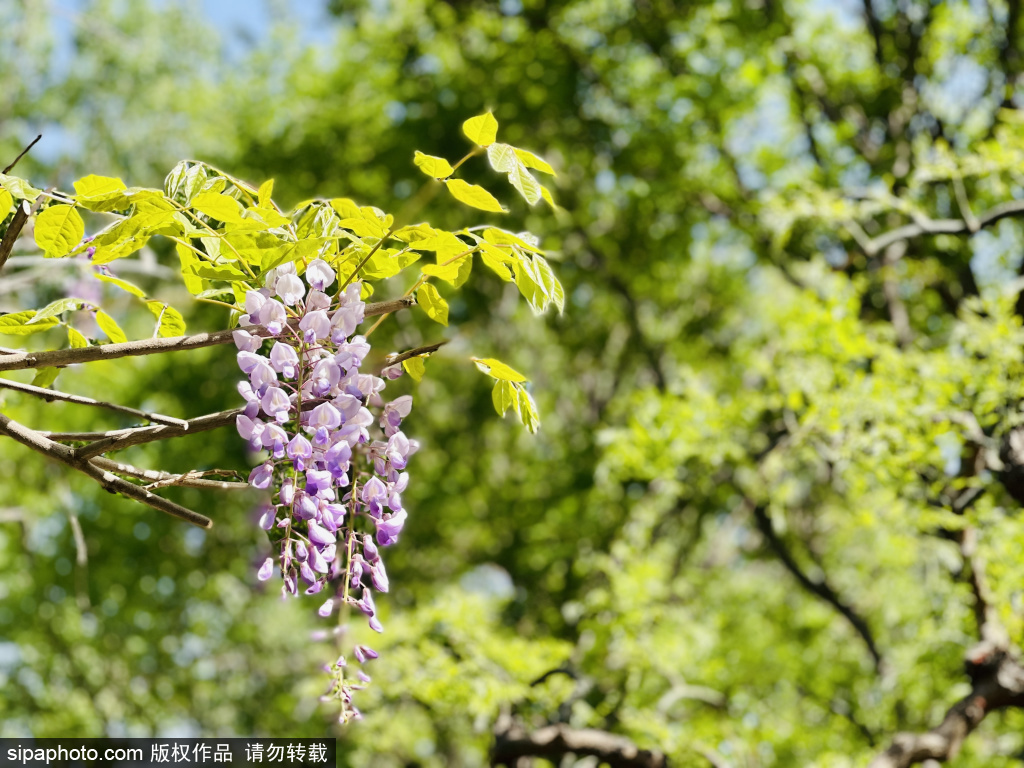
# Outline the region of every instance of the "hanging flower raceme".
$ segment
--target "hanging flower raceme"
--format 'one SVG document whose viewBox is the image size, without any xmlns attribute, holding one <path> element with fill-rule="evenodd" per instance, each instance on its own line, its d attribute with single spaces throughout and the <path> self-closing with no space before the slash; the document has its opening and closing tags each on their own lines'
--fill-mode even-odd
<svg viewBox="0 0 1024 768">
<path fill-rule="evenodd" d="M 247 404 L 237 418 L 237 431 L 254 451 L 266 451 L 266 460 L 251 471 L 250 484 L 273 495 L 260 516 L 260 527 L 268 532 L 276 551 L 283 596 L 321 595 L 320 617 L 357 608 L 376 632 L 383 631 L 372 592 L 388 592 L 389 584 L 380 550 L 397 542 L 407 517 L 401 494 L 408 485 L 407 462 L 419 446 L 399 430 L 413 399 L 406 395 L 386 404 L 382 398 L 385 380 L 360 370 L 370 347 L 365 338 L 354 334 L 365 316 L 360 283 L 349 284 L 334 297 L 327 292 L 337 276 L 329 264 L 317 258 L 299 276 L 293 263 L 270 271 L 263 289 L 246 293 L 245 310 L 234 333 L 239 366 L 246 377 L 237 388 Z M 361 667 L 352 678 L 344 655 L 326 670 L 333 676 L 327 698 L 342 702 L 341 721 L 360 717 L 351 697 L 371 679 Z M 379 656 L 371 647 L 357 644 L 352 652 L 360 667 Z M 275 558 L 267 558 L 259 567 L 256 577 L 263 582 L 273 578 Z"/>
</svg>

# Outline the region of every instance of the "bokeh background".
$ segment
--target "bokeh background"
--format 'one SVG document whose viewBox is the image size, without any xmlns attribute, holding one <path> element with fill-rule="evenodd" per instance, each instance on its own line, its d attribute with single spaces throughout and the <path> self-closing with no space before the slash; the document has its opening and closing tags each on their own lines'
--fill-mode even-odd
<svg viewBox="0 0 1024 768">
<path fill-rule="evenodd" d="M 1010 218 L 974 237 L 925 238 L 898 255 L 865 253 L 847 223 L 873 236 L 918 214 L 956 217 L 956 183 L 979 208 L 1021 195 L 1018 3 L 909 0 L 641 0 L 364 0 L 204 0 L 3 0 L 0 4 L 0 159 L 13 158 L 39 131 L 44 138 L 16 168 L 36 185 L 65 187 L 87 172 L 122 177 L 129 185 L 156 186 L 179 159 L 200 158 L 256 183 L 271 177 L 283 206 L 314 196 L 346 196 L 397 213 L 422 185 L 413 150 L 458 159 L 467 149 L 460 122 L 493 108 L 504 141 L 539 152 L 555 166 L 558 212 L 514 202 L 508 227 L 537 233 L 567 291 L 565 314 L 537 317 L 501 282 L 478 270 L 453 304 L 449 331 L 404 312 L 375 335 L 381 353 L 451 337 L 421 384 L 395 383 L 416 397 L 406 430 L 424 445 L 411 464 L 410 521 L 388 564 L 393 591 L 379 601 L 387 629 L 362 722 L 342 729 L 318 699 L 333 646 L 315 640 L 315 605 L 281 599 L 254 579 L 268 546 L 252 515 L 258 497 L 178 489 L 168 494 L 216 519 L 206 534 L 122 499 L 4 440 L 0 449 L 0 736 L 337 735 L 345 766 L 477 766 L 485 764 L 501 712 L 532 728 L 555 721 L 619 732 L 688 766 L 862 765 L 896 730 L 930 728 L 967 688 L 960 661 L 975 629 L 957 547 L 934 531 L 961 524 L 935 500 L 956 480 L 988 490 L 974 508 L 1005 623 L 1020 638 L 1019 506 L 989 474 L 970 478 L 960 465 L 966 441 L 943 413 L 972 410 L 995 438 L 1019 403 L 1021 333 L 1010 290 L 1021 261 L 1021 227 Z M 184 417 L 237 406 L 232 351 L 214 349 L 88 365 L 61 374 L 61 388 Z M 136 338 L 152 321 L 84 273 L 78 260 L 44 263 L 23 241 L 0 279 L 0 310 L 38 307 L 67 291 L 93 291 Z M 248 469 L 250 458 L 231 429 L 126 450 L 124 459 L 145 467 Z M 224 328 L 224 312 L 188 302 L 171 250 L 157 244 L 111 269 L 185 312 L 190 331 Z M 530 376 L 544 425 L 536 437 L 494 414 L 488 384 L 465 360 L 471 354 L 502 359 Z M 989 718 L 955 765 L 1020 765 L 1024 719 L 1014 711 Z M 129 425 L 114 416 L 4 394 L 3 413 L 38 428 L 81 430 Z M 434 199 L 421 216 L 452 228 L 468 223 L 466 212 Z M 46 347 L 47 338 L 0 340 Z"/>
</svg>

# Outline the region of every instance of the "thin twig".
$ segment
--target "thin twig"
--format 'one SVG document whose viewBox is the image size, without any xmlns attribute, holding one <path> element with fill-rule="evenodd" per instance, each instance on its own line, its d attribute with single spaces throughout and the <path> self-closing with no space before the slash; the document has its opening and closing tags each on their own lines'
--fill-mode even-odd
<svg viewBox="0 0 1024 768">
<path fill-rule="evenodd" d="M 185 420 L 166 416 L 108 402 L 95 400 L 87 397 L 75 395 L 0 378 L 0 389 L 8 389 L 39 397 L 49 402 L 56 400 L 81 405 L 97 407 L 129 415 L 156 423 L 177 426 L 187 429 L 189 423 Z"/>
<path fill-rule="evenodd" d="M 201 472 L 191 471 L 181 474 L 176 474 L 163 471 L 138 468 L 132 465 L 119 462 L 103 457 L 98 456 L 88 460 L 95 466 L 119 474 L 150 481 L 150 485 L 145 487 L 150 490 L 171 485 L 182 487 L 209 488 L 225 490 L 246 489 L 250 487 L 248 483 L 206 479 L 204 475 L 215 474 L 238 474 L 224 470 L 214 470 Z"/>
<path fill-rule="evenodd" d="M 0 433 L 12 438 L 35 451 L 66 465 L 89 476 L 110 492 L 119 493 L 160 511 L 178 518 L 202 528 L 210 528 L 213 522 L 209 518 L 149 492 L 143 488 L 120 478 L 111 473 L 91 464 L 75 454 L 75 450 L 49 439 L 43 435 L 0 414 Z M 175 429 L 160 425 L 159 429 Z"/>
<path fill-rule="evenodd" d="M 443 341 L 418 347 L 399 354 L 395 353 L 389 354 L 385 359 L 385 366 L 388 367 L 416 357 L 425 356 L 437 351 L 441 347 L 449 342 L 445 340 Z"/>
<path fill-rule="evenodd" d="M 23 201 L 17 207 L 14 215 L 0 243 L 0 269 L 3 269 L 16 241 L 29 217 L 29 206 L 27 201 Z"/>
<path fill-rule="evenodd" d="M 32 148 L 42 138 L 42 134 L 38 134 L 25 148 L 10 164 L 5 167 L 1 173 L 5 175 L 9 173 L 16 165 Z"/>
</svg>

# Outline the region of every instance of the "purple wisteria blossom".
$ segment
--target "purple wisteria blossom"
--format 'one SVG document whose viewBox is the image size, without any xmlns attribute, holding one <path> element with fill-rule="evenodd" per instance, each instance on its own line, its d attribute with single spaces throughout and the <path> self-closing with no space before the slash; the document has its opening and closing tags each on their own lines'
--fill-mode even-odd
<svg viewBox="0 0 1024 768">
<path fill-rule="evenodd" d="M 321 594 L 318 614 L 325 619 L 348 605 L 363 613 L 371 630 L 384 631 L 372 592 L 386 593 L 390 586 L 381 551 L 397 541 L 408 518 L 400 497 L 408 484 L 407 463 L 419 445 L 400 430 L 411 410 L 412 398 L 406 395 L 384 402 L 385 378 L 360 370 L 371 345 L 355 332 L 366 315 L 359 282 L 342 287 L 334 297 L 326 293 L 340 276 L 327 262 L 315 258 L 300 275 L 295 264 L 282 265 L 267 273 L 263 288 L 246 292 L 244 313 L 234 334 L 239 367 L 246 378 L 237 387 L 246 404 L 236 419 L 238 432 L 251 448 L 267 457 L 250 473 L 249 484 L 270 492 L 270 501 L 260 510 L 259 527 L 266 531 L 277 554 L 261 564 L 256 577 L 263 582 L 273 577 L 275 562 L 280 567 L 283 597 Z M 361 668 L 352 675 L 344 655 L 328 668 L 333 678 L 326 698 L 342 702 L 341 721 L 360 717 L 351 696 L 371 679 Z M 360 666 L 379 657 L 377 651 L 358 644 L 351 651 Z"/>
</svg>

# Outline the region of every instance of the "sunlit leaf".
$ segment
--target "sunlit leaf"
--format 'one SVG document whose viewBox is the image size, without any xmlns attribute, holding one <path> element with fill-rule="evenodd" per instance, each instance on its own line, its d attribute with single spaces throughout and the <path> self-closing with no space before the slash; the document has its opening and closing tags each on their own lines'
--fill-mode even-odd
<svg viewBox="0 0 1024 768">
<path fill-rule="evenodd" d="M 431 319 L 445 326 L 448 326 L 448 318 L 449 308 L 447 303 L 440 295 L 437 290 L 433 285 L 427 283 L 419 287 L 416 295 L 418 304 Z"/>
<path fill-rule="evenodd" d="M 457 200 L 477 209 L 494 212 L 503 213 L 507 211 L 494 196 L 482 187 L 470 184 L 460 179 L 451 179 L 445 182 L 449 191 Z"/>
<path fill-rule="evenodd" d="M 523 149 L 518 148 L 514 148 L 514 152 L 520 161 L 529 168 L 532 168 L 551 175 L 556 175 L 554 169 L 544 160 L 533 153 Z"/>
<path fill-rule="evenodd" d="M 73 206 L 60 204 L 52 206 L 42 211 L 36 216 L 35 231 L 35 241 L 46 257 L 62 257 L 68 255 L 74 247 L 78 245 L 84 236 L 84 223 L 80 215 Z"/>
<path fill-rule="evenodd" d="M 473 142 L 482 147 L 487 147 L 495 141 L 498 127 L 498 123 L 492 113 L 488 113 L 468 119 L 463 124 L 463 132 Z"/>
<path fill-rule="evenodd" d="M 446 159 L 439 157 L 427 155 L 419 151 L 415 151 L 414 158 L 414 163 L 422 172 L 431 177 L 437 179 L 442 179 L 451 176 L 454 170 L 450 164 Z"/>
<path fill-rule="evenodd" d="M 403 369 L 417 382 L 421 381 L 425 373 L 425 361 L 423 357 L 414 357 L 402 361 Z"/>
<path fill-rule="evenodd" d="M 127 341 L 127 337 L 113 318 L 102 310 L 97 310 L 95 314 L 95 319 L 98 326 L 113 343 L 123 343 Z"/>
<path fill-rule="evenodd" d="M 493 378 L 503 381 L 514 382 L 524 382 L 529 380 L 526 377 L 509 366 L 496 359 L 488 358 L 483 359 L 475 358 L 471 358 L 478 368 L 482 372 Z"/>
</svg>

